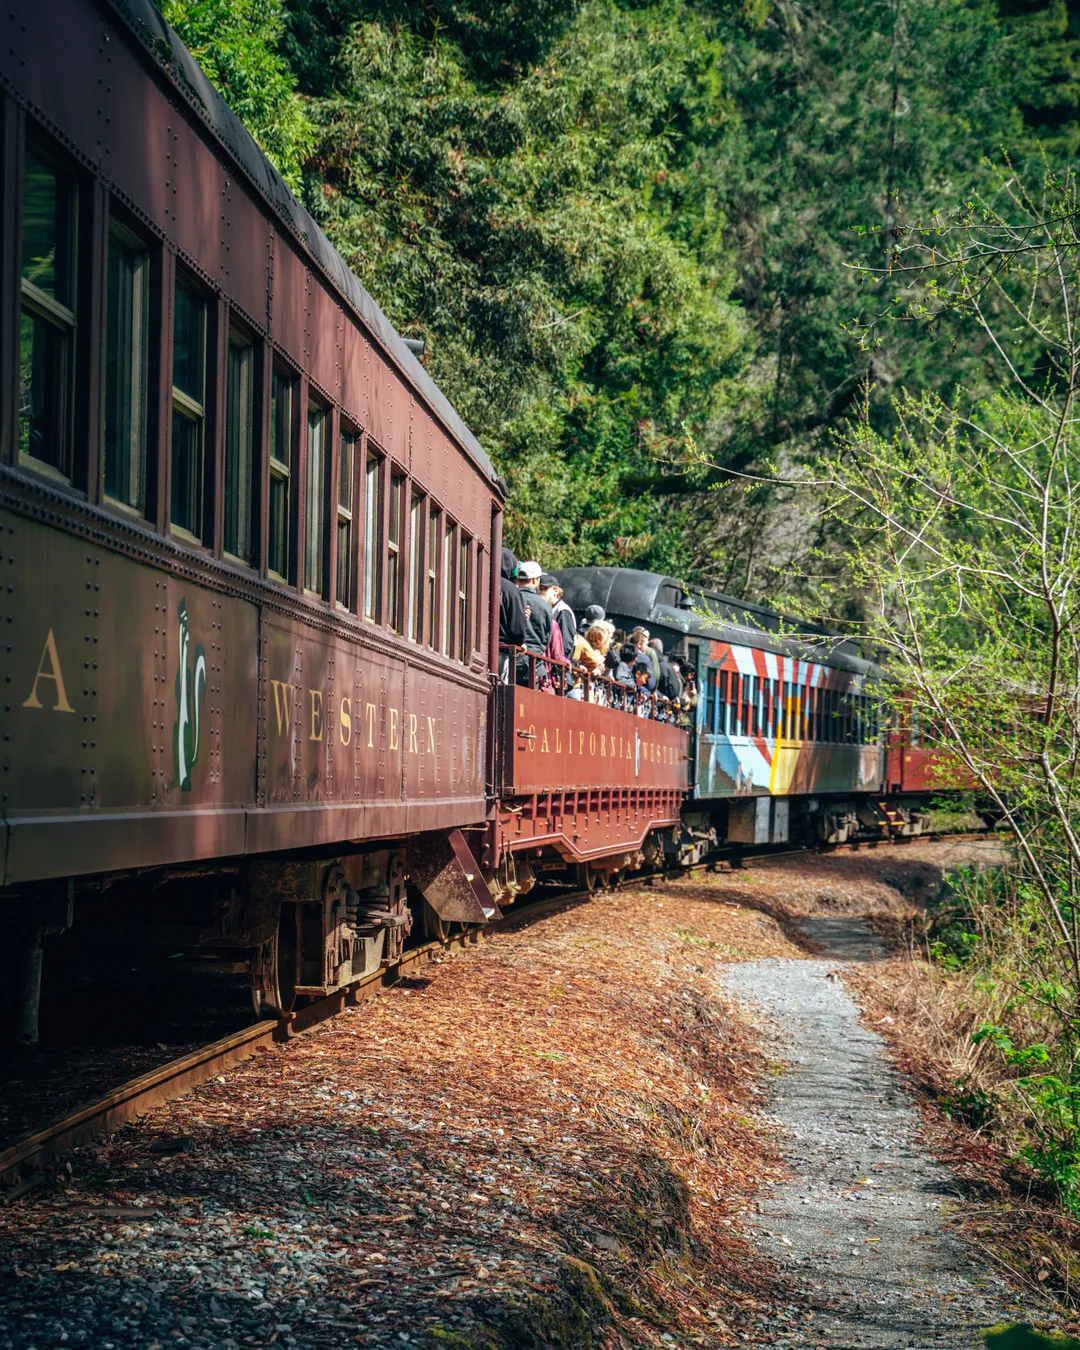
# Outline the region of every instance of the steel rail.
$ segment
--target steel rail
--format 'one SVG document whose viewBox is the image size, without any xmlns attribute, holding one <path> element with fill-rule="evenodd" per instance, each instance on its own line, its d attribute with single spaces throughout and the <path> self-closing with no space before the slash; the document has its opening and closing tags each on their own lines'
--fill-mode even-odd
<svg viewBox="0 0 1080 1350">
<path fill-rule="evenodd" d="M 176 1098 L 274 1044 L 286 1042 L 310 1030 L 349 1007 L 362 1004 L 443 954 L 472 947 L 497 932 L 506 932 L 592 899 L 592 892 L 583 891 L 535 902 L 514 914 L 484 926 L 408 949 L 396 963 L 352 982 L 293 1013 L 255 1023 L 137 1077 L 88 1102 L 0 1151 L 0 1202 L 11 1203 L 45 1179 L 44 1167 L 61 1155 L 93 1139 L 115 1131 L 126 1122 L 157 1105 Z"/>
</svg>

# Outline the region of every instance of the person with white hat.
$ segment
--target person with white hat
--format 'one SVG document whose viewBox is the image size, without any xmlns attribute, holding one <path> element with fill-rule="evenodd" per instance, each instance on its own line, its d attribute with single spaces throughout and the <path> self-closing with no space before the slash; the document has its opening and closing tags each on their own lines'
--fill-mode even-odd
<svg viewBox="0 0 1080 1350">
<path fill-rule="evenodd" d="M 527 651 L 542 655 L 546 652 L 553 622 L 551 608 L 545 599 L 539 594 L 538 585 L 543 570 L 537 561 L 519 562 L 515 575 L 515 581 L 522 593 L 526 611 L 526 630 L 523 645 Z M 525 657 L 518 657 L 518 684 L 529 684 L 529 660 Z"/>
</svg>

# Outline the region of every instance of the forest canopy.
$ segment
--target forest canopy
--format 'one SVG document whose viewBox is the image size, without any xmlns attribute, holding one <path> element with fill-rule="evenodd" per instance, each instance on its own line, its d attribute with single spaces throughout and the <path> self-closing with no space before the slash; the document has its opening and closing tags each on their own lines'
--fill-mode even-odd
<svg viewBox="0 0 1080 1350">
<path fill-rule="evenodd" d="M 954 211 L 975 194 L 993 193 L 994 165 L 1068 161 L 1080 145 L 1080 11 L 1059 0 L 825 0 L 810 8 L 791 0 L 694 3 L 683 0 L 538 0 L 529 5 L 449 0 L 167 0 L 164 12 L 401 333 L 427 340 L 426 364 L 511 483 L 506 529 L 512 545 L 549 565 L 614 562 L 672 572 L 761 599 L 813 572 L 827 526 L 767 485 L 748 490 L 727 471 L 802 464 L 864 403 L 886 433 L 894 395 L 905 387 L 947 398 L 980 394 L 980 346 L 935 323 L 864 324 L 889 308 L 888 267 L 900 223 Z"/>
</svg>

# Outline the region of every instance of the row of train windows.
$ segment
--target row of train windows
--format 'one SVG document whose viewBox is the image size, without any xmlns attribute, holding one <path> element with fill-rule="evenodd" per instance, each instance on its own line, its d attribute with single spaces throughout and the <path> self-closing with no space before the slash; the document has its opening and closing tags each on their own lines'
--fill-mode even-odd
<svg viewBox="0 0 1080 1350">
<path fill-rule="evenodd" d="M 803 686 L 789 682 L 709 668 L 707 672 L 704 730 L 707 734 L 850 744 L 875 744 L 880 735 L 880 708 L 876 700 L 868 695 L 843 693 L 837 690 Z"/>
<path fill-rule="evenodd" d="M 481 591 L 484 550 L 382 456 L 370 451 L 360 465 L 360 438 L 330 408 L 310 399 L 301 428 L 299 376 L 270 359 L 261 341 L 230 322 L 224 353 L 223 425 L 218 434 L 223 463 L 221 538 L 223 553 L 252 567 L 259 564 L 260 391 L 269 378 L 269 431 L 265 457 L 268 495 L 264 562 L 269 575 L 327 600 L 331 593 L 326 567 L 330 529 L 335 535 L 334 599 L 341 608 L 363 615 L 461 662 L 483 646 Z M 77 314 L 77 186 L 30 143 L 26 146 L 23 187 L 18 444 L 21 462 L 70 481 L 73 473 Z M 110 217 L 105 275 L 105 349 L 102 415 L 102 486 L 106 499 L 146 516 L 153 493 L 151 339 L 152 249 L 122 222 Z M 212 542 L 212 495 L 207 492 L 208 438 L 215 430 L 207 396 L 214 386 L 212 323 L 216 302 L 193 278 L 178 270 L 172 290 L 172 360 L 168 399 L 170 450 L 168 520 L 173 533 L 197 543 Z M 296 558 L 295 481 L 301 461 L 300 444 L 304 429 L 303 558 Z M 338 443 L 336 489 L 329 440 L 336 427 Z M 362 530 L 354 518 L 362 490 Z"/>
</svg>

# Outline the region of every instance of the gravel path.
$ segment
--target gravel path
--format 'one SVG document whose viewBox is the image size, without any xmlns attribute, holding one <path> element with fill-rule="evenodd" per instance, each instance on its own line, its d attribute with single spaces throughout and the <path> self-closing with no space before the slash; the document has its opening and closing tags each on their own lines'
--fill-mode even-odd
<svg viewBox="0 0 1080 1350">
<path fill-rule="evenodd" d="M 777 1348 L 829 1344 L 854 1350 L 870 1347 L 886 1350 L 965 1350 L 982 1344 L 979 1329 L 1031 1316 L 1016 1294 L 943 1222 L 944 1214 L 961 1196 L 952 1175 L 918 1143 L 919 1117 L 878 1035 L 860 1025 L 857 1008 L 838 978 L 836 960 L 761 960 L 728 967 L 723 976 L 725 989 L 766 1013 L 776 1036 L 776 1053 L 789 1065 L 768 1097 L 769 1108 L 786 1135 L 784 1154 L 791 1177 L 764 1192 L 756 1241 L 791 1281 L 794 1302 L 788 1319 L 772 1325 L 750 1344 Z M 844 960 L 867 961 L 883 955 L 870 926 L 858 918 L 803 919 L 804 933 L 818 948 Z"/>
</svg>

